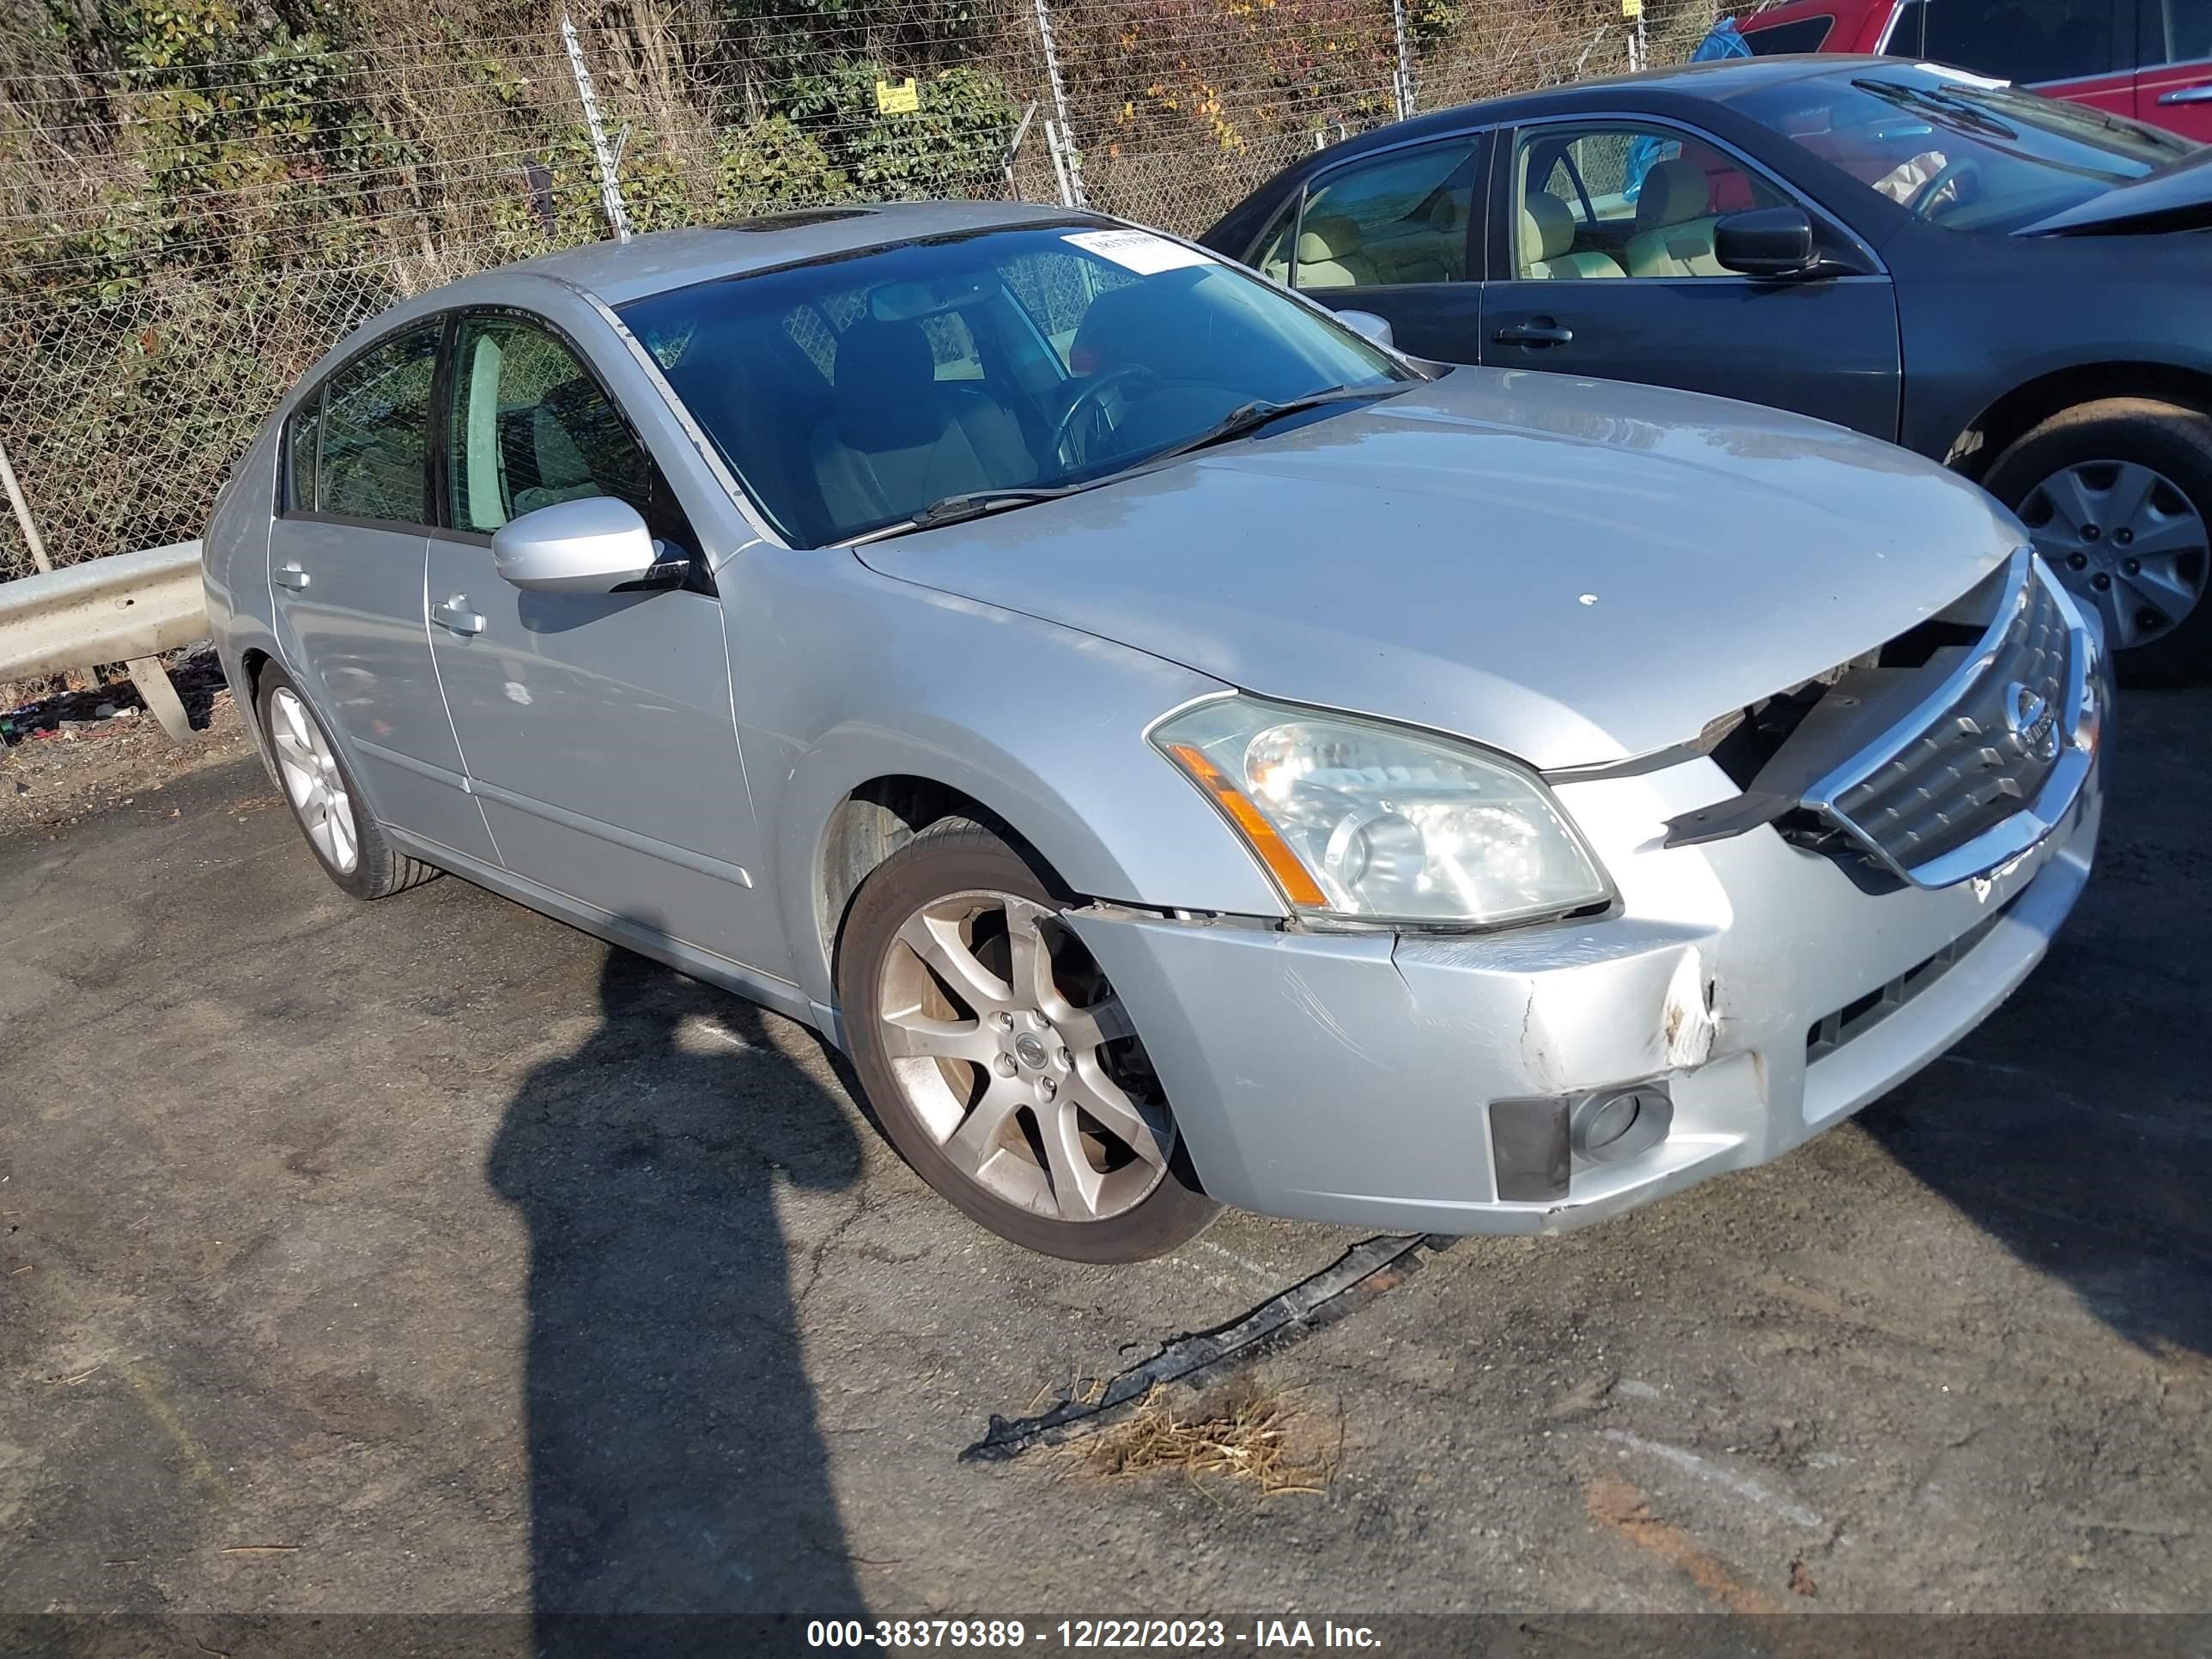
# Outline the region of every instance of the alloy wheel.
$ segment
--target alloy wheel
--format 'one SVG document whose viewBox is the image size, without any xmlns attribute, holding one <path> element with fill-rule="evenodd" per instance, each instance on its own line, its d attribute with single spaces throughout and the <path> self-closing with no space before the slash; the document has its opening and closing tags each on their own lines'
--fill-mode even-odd
<svg viewBox="0 0 2212 1659">
<path fill-rule="evenodd" d="M 885 1052 L 907 1105 L 954 1168 L 995 1197 L 1045 1216 L 1069 1222 L 1098 1222 L 1134 1209 L 1166 1178 L 1176 1146 L 1174 1123 L 1122 1005 L 1073 933 L 1050 908 L 1006 892 L 973 891 L 945 896 L 919 908 L 901 927 L 881 972 L 877 1013 Z"/>
<path fill-rule="evenodd" d="M 297 694 L 288 686 L 277 688 L 270 697 L 271 740 L 288 798 L 311 841 L 333 869 L 349 875 L 360 857 L 358 831 L 344 775 L 322 730 Z"/>
<path fill-rule="evenodd" d="M 2185 619 L 2202 599 L 2211 550 L 2204 515 L 2164 474 L 2136 462 L 2091 461 L 2069 465 L 2041 482 L 2022 500 L 2019 512 L 2038 549 L 2070 590 L 2099 610 L 2108 641 L 2115 651 L 2140 646 L 2168 634 Z"/>
</svg>

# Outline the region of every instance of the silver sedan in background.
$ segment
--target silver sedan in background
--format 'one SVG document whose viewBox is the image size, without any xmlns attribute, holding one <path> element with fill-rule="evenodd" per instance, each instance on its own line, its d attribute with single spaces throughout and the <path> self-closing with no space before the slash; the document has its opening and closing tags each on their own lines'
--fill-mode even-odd
<svg viewBox="0 0 2212 1659">
<path fill-rule="evenodd" d="M 315 369 L 266 425 L 219 502 L 204 545 L 222 661 L 319 860 L 347 892 L 374 899 L 443 869 L 810 1023 L 845 1049 L 897 1150 L 948 1200 L 1010 1240 L 1081 1260 L 1125 1261 L 1176 1246 L 1225 1202 L 1291 1216 L 1436 1232 L 1557 1231 L 1782 1152 L 1891 1087 L 1971 1029 L 2029 972 L 2083 886 L 2098 828 L 2106 674 L 2100 637 L 1987 496 L 1929 461 L 1807 419 L 1656 388 L 1425 364 L 1190 245 L 1101 217 L 1002 205 L 928 204 L 800 213 L 540 258 L 416 297 L 366 326 Z"/>
</svg>

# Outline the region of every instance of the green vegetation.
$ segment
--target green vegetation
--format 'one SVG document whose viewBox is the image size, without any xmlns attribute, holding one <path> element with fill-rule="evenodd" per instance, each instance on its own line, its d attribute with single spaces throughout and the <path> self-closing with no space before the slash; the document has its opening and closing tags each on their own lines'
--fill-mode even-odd
<svg viewBox="0 0 2212 1659">
<path fill-rule="evenodd" d="M 474 270 L 604 234 L 598 176 L 559 27 L 560 0 L 13 0 L 0 18 L 0 427 L 56 558 L 65 561 L 196 535 L 222 472 L 282 392 L 349 328 L 399 298 Z M 1006 148 L 1029 103 L 1053 113 L 1031 0 L 568 0 L 610 125 L 627 134 L 619 171 L 632 221 L 647 230 L 843 200 L 1003 193 Z M 1389 0 L 1050 0 L 1087 186 L 1112 210 L 1193 232 L 1320 136 L 1389 119 L 1397 59 Z M 1424 107 L 1620 64 L 1620 0 L 1405 0 Z M 1033 199 L 1054 189 L 1039 131 L 1018 160 L 1018 184 Z M 1713 0 L 1668 0 L 1668 26 L 1694 40 Z M 879 108 L 878 82 L 916 88 L 911 110 Z M 0 530 L 0 577 L 26 562 Z"/>
</svg>

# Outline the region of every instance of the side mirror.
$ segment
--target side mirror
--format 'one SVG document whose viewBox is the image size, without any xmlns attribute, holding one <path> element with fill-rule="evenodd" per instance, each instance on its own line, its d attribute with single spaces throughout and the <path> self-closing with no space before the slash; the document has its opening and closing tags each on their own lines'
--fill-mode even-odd
<svg viewBox="0 0 2212 1659">
<path fill-rule="evenodd" d="M 594 496 L 553 504 L 518 516 L 495 532 L 491 544 L 497 574 L 519 589 L 549 592 L 605 592 L 656 574 L 656 547 L 641 516 L 629 504 L 608 496 Z"/>
<path fill-rule="evenodd" d="M 1355 309 L 1336 311 L 1335 315 L 1339 321 L 1372 342 L 1386 348 L 1395 349 L 1394 331 L 1389 320 L 1376 313 Z"/>
<path fill-rule="evenodd" d="M 1808 274 L 1816 267 L 1812 222 L 1802 207 L 1784 206 L 1735 212 L 1719 218 L 1713 229 L 1716 259 L 1724 269 L 1757 277 L 1786 277 Z"/>
</svg>

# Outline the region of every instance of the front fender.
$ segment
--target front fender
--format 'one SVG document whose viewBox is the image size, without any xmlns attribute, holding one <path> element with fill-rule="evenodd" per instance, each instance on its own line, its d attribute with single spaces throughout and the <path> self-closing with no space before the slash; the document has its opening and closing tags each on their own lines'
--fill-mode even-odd
<svg viewBox="0 0 2212 1659">
<path fill-rule="evenodd" d="M 963 793 L 1005 821 L 1078 893 L 1144 907 L 1282 916 L 1284 902 L 1260 866 L 1200 795 L 1144 740 L 1145 728 L 1167 710 L 1226 689 L 1208 677 L 1074 630 L 877 574 L 842 551 L 753 548 L 740 556 L 723 589 L 733 619 L 733 665 L 747 770 L 770 834 L 776 891 L 799 982 L 817 1005 L 835 1004 L 830 968 L 835 920 L 821 914 L 829 835 L 843 800 L 863 784 L 887 775 L 920 776 Z"/>
</svg>

